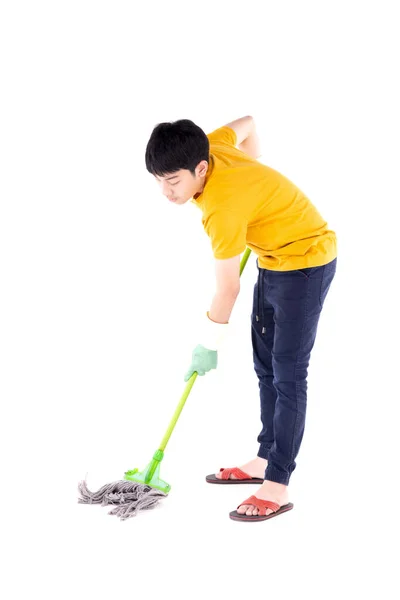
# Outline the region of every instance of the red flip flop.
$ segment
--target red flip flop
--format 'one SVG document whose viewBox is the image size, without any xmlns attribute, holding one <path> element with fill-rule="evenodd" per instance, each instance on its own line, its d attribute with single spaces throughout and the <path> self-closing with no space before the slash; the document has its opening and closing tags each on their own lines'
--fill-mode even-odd
<svg viewBox="0 0 400 600">
<path fill-rule="evenodd" d="M 240 469 L 236 467 L 232 468 L 221 468 L 220 471 L 222 479 L 217 478 L 214 473 L 206 476 L 206 480 L 208 483 L 223 484 L 244 484 L 251 483 L 262 484 L 265 480 L 258 478 L 254 478 L 249 475 Z M 230 479 L 231 474 L 235 476 L 238 479 Z"/>
<path fill-rule="evenodd" d="M 249 516 L 245 514 L 239 514 L 236 510 L 229 513 L 231 519 L 239 521 L 264 521 L 283 513 L 293 509 L 293 504 L 289 503 L 285 505 L 279 506 L 278 504 L 271 501 L 260 499 L 253 495 L 249 498 L 240 504 L 237 508 L 244 505 L 252 505 L 259 509 L 259 514 L 254 516 Z M 267 515 L 265 511 L 270 508 L 273 512 Z"/>
</svg>

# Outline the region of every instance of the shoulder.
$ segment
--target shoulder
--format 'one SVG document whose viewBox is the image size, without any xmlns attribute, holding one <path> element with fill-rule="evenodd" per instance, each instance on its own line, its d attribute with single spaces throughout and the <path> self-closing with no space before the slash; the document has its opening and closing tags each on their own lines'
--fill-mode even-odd
<svg viewBox="0 0 400 600">
<path fill-rule="evenodd" d="M 230 127 L 225 125 L 225 126 L 219 128 L 206 135 L 209 140 L 210 144 L 223 144 L 231 146 L 235 146 L 237 142 L 237 136 L 235 131 Z"/>
</svg>

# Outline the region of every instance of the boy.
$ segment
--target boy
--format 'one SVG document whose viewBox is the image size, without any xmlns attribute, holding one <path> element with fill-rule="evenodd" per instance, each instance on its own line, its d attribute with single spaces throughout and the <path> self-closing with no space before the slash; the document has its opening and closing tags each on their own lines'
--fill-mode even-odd
<svg viewBox="0 0 400 600">
<path fill-rule="evenodd" d="M 208 482 L 221 484 L 250 483 L 262 484 L 257 492 L 229 514 L 235 520 L 265 520 L 294 508 L 288 497 L 288 487 L 304 432 L 307 392 L 307 369 L 323 304 L 336 270 L 336 237 L 311 202 L 297 187 L 281 174 L 256 160 L 260 157 L 259 142 L 253 118 L 248 116 L 231 122 L 208 135 L 190 120 L 159 124 L 154 128 L 146 148 L 146 168 L 156 178 L 162 192 L 171 202 L 181 205 L 191 200 L 201 209 L 203 227 L 210 238 L 216 263 L 216 292 L 204 322 L 203 338 L 193 352 L 192 363 L 185 377 L 186 382 L 196 371 L 200 376 L 216 367 L 218 344 L 227 329 L 230 316 L 240 288 L 239 271 L 241 254 L 248 246 L 258 257 L 258 280 L 255 284 L 251 326 L 254 366 L 259 380 L 262 429 L 258 437 L 259 449 L 256 457 L 238 468 L 220 469 L 219 473 L 205 477 Z"/>
</svg>

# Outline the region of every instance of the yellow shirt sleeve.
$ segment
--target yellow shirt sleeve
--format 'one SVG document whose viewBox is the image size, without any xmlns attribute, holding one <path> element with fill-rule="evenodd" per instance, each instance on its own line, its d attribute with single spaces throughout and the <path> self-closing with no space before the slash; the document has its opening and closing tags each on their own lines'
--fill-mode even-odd
<svg viewBox="0 0 400 600">
<path fill-rule="evenodd" d="M 217 259 L 227 259 L 241 254 L 246 248 L 247 223 L 241 214 L 224 208 L 213 212 L 207 218 L 203 224 L 206 232 L 210 239 L 214 257 Z"/>
<path fill-rule="evenodd" d="M 209 139 L 210 143 L 217 144 L 226 144 L 231 146 L 235 146 L 237 142 L 237 136 L 234 130 L 227 126 L 222 127 L 215 130 L 211 133 L 207 135 L 208 139 Z"/>
</svg>

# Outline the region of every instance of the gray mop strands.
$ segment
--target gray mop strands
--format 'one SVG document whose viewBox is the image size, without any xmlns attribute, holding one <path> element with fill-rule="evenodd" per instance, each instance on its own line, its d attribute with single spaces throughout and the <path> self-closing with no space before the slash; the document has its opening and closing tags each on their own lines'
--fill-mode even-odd
<svg viewBox="0 0 400 600">
<path fill-rule="evenodd" d="M 87 486 L 86 480 L 79 482 L 78 489 L 81 496 L 78 500 L 78 503 L 85 504 L 100 504 L 101 506 L 112 505 L 117 506 L 107 514 L 118 516 L 122 521 L 135 516 L 139 510 L 146 510 L 152 508 L 163 498 L 168 497 L 165 493 L 149 486 L 130 481 L 123 480 L 105 485 L 96 492 L 91 492 Z"/>
</svg>

